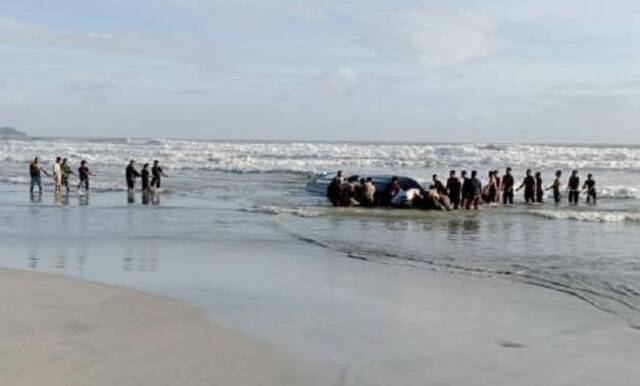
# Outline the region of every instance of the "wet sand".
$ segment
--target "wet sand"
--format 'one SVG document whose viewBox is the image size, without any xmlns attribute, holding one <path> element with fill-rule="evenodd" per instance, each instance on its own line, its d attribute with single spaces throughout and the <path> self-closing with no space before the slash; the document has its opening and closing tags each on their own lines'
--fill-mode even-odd
<svg viewBox="0 0 640 386">
<path fill-rule="evenodd" d="M 174 300 L 146 295 L 139 292 L 41 273 L 0 270 L 0 372 L 3 385 L 22 386 L 86 386 L 97 385 L 174 386 L 219 385 L 224 386 L 275 385 L 279 386 L 293 384 L 291 374 L 270 351 L 240 335 L 209 322 L 201 311 L 194 307 Z"/>
</svg>

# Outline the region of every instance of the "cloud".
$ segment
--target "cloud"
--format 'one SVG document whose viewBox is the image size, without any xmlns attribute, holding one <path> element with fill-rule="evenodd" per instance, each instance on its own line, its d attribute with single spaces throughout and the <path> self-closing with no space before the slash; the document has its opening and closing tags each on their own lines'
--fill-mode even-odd
<svg viewBox="0 0 640 386">
<path fill-rule="evenodd" d="M 18 108 L 26 105 L 27 101 L 27 96 L 24 90 L 19 89 L 13 85 L 8 83 L 0 83 L 0 112 L 6 110 L 10 110 Z"/>
<path fill-rule="evenodd" d="M 224 62 L 222 50 L 210 43 L 206 45 L 187 34 L 161 34 L 143 31 L 126 31 L 121 33 L 85 32 L 74 30 L 53 28 L 9 18 L 0 18 L 0 46 L 5 46 L 49 49 L 50 48 L 93 52 L 111 55 L 123 55 L 191 64 L 204 68 L 217 67 Z"/>
<path fill-rule="evenodd" d="M 382 23 L 379 40 L 380 49 L 392 54 L 410 58 L 428 66 L 439 67 L 462 65 L 472 61 L 486 58 L 496 51 L 500 45 L 500 39 L 497 29 L 497 24 L 494 19 L 480 12 L 436 9 L 400 11 L 391 15 Z"/>
<path fill-rule="evenodd" d="M 341 67 L 332 71 L 322 73 L 318 78 L 316 82 L 317 87 L 322 91 L 331 94 L 345 96 L 351 95 L 358 91 L 362 85 L 362 79 L 360 74 L 356 69 L 349 67 Z"/>
</svg>

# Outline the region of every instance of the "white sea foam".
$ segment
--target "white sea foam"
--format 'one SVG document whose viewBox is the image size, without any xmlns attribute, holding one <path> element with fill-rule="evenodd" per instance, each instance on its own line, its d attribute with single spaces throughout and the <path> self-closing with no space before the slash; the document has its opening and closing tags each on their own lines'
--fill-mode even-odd
<svg viewBox="0 0 640 386">
<path fill-rule="evenodd" d="M 285 214 L 300 217 L 316 217 L 320 216 L 323 212 L 319 209 L 307 208 L 290 208 L 274 206 L 261 206 L 259 207 L 255 207 L 243 210 L 247 212 L 258 213 L 277 215 Z"/>
<path fill-rule="evenodd" d="M 567 220 L 591 222 L 640 222 L 640 213 L 635 212 L 615 211 L 599 211 L 595 210 L 591 211 L 565 210 L 534 210 L 529 213 L 545 218 L 557 220 Z"/>
<path fill-rule="evenodd" d="M 130 158 L 147 161 L 158 158 L 173 169 L 203 169 L 236 172 L 264 172 L 283 171 L 313 173 L 338 169 L 382 171 L 415 170 L 455 167 L 504 167 L 508 165 L 517 168 L 529 167 L 544 170 L 560 169 L 621 170 L 640 170 L 640 147 L 604 147 L 585 146 L 460 144 L 404 144 L 328 143 L 295 142 L 289 143 L 188 141 L 184 140 L 64 140 L 60 139 L 50 140 L 39 139 L 35 140 L 0 140 L 0 161 L 26 163 L 38 154 L 46 160 L 58 155 L 69 157 L 74 162 L 84 159 L 95 165 L 122 165 Z"/>
</svg>

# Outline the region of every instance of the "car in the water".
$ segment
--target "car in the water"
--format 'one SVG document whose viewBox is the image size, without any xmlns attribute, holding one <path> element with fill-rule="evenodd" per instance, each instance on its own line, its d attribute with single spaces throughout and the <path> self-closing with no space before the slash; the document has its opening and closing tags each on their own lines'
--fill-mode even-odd
<svg viewBox="0 0 640 386">
<path fill-rule="evenodd" d="M 307 184 L 307 191 L 315 195 L 327 197 L 327 188 L 335 176 L 335 173 L 323 173 L 313 177 Z M 362 178 L 371 178 L 376 188 L 376 197 L 375 201 L 379 203 L 382 201 L 381 197 L 386 188 L 391 182 L 393 175 L 355 175 L 346 176 L 344 181 L 358 181 Z M 405 176 L 394 176 L 398 178 L 402 190 L 418 189 L 423 190 L 423 187 L 415 179 Z"/>
</svg>

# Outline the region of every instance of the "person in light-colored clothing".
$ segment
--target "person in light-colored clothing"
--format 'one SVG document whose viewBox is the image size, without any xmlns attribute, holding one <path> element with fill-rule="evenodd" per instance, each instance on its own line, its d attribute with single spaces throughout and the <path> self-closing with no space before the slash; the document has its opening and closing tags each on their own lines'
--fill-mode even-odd
<svg viewBox="0 0 640 386">
<path fill-rule="evenodd" d="M 54 162 L 53 169 L 53 175 L 55 186 L 55 193 L 58 194 L 61 192 L 62 182 L 61 160 L 61 157 L 56 157 L 55 164 Z"/>
</svg>

